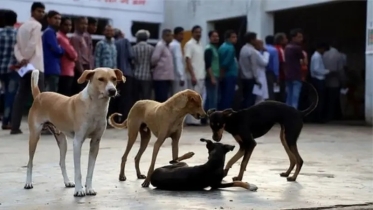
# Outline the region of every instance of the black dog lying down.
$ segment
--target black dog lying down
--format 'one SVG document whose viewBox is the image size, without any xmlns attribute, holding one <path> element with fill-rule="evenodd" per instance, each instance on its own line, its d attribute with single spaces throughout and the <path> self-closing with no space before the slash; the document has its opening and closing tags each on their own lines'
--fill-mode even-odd
<svg viewBox="0 0 373 210">
<path fill-rule="evenodd" d="M 224 172 L 223 168 L 225 163 L 225 157 L 226 153 L 233 150 L 235 146 L 218 143 L 214 143 L 210 140 L 200 139 L 202 142 L 206 142 L 206 146 L 209 154 L 208 160 L 205 164 L 191 167 L 183 162 L 177 162 L 192 157 L 195 153 L 188 153 L 178 159 L 174 164 L 158 168 L 154 171 L 151 177 L 151 184 L 158 189 L 169 190 L 176 190 L 180 191 L 185 190 L 202 190 L 207 187 L 211 187 L 212 189 L 234 187 L 241 187 L 255 192 L 258 189 L 255 185 L 239 181 L 236 181 L 228 183 L 221 183 L 224 176 Z"/>
</svg>

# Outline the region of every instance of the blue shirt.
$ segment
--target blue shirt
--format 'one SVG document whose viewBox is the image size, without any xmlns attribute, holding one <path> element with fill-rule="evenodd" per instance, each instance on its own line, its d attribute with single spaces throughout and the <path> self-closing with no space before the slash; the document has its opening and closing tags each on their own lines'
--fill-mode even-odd
<svg viewBox="0 0 373 210">
<path fill-rule="evenodd" d="M 113 68 L 117 68 L 117 52 L 114 40 L 109 41 L 106 39 L 100 41 L 96 44 L 94 56 L 95 66 L 93 67 L 97 68 L 102 67 Z"/>
<path fill-rule="evenodd" d="M 269 61 L 267 67 L 266 65 L 266 70 L 274 73 L 274 75 L 275 75 L 277 79 L 279 75 L 279 64 L 280 66 L 279 59 L 279 55 L 277 49 L 272 45 L 266 45 L 267 52 L 269 53 Z"/>
<path fill-rule="evenodd" d="M 238 76 L 238 66 L 237 61 L 235 55 L 236 55 L 234 45 L 228 42 L 224 42 L 219 48 L 218 51 L 220 63 L 220 67 L 225 70 L 225 77 L 230 76 Z"/>
<path fill-rule="evenodd" d="M 17 63 L 16 59 L 14 55 L 14 46 L 16 43 L 16 29 L 13 28 L 8 26 L 3 29 L 0 33 L 0 74 L 3 74 L 12 72 L 13 71 L 9 68 L 12 66 L 16 64 Z"/>
<path fill-rule="evenodd" d="M 57 41 L 57 36 L 56 32 L 53 28 L 49 27 L 47 27 L 44 31 L 42 37 L 43 50 L 44 66 L 44 71 L 45 75 L 60 75 L 61 70 L 60 63 L 60 59 L 64 53 L 64 51 L 60 46 Z"/>
<path fill-rule="evenodd" d="M 310 67 L 311 78 L 315 78 L 319 80 L 323 80 L 325 79 L 325 75 L 329 73 L 329 71 L 325 69 L 325 68 L 322 55 L 319 52 L 315 51 L 311 58 Z"/>
<path fill-rule="evenodd" d="M 122 71 L 125 76 L 128 76 L 133 77 L 133 72 L 131 64 L 131 60 L 134 59 L 133 50 L 132 52 L 132 47 L 128 39 L 122 38 L 123 39 L 116 40 L 115 43 L 117 51 L 117 67 Z"/>
</svg>

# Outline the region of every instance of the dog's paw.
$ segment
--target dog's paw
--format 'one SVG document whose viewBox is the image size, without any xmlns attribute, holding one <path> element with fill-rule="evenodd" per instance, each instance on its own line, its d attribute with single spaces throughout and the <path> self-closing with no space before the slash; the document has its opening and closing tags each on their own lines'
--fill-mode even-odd
<svg viewBox="0 0 373 210">
<path fill-rule="evenodd" d="M 84 197 L 86 195 L 84 189 L 79 189 L 81 190 L 75 190 L 74 195 L 74 197 Z"/>
<path fill-rule="evenodd" d="M 287 181 L 292 182 L 296 181 L 296 178 L 292 177 L 287 177 Z"/>
<path fill-rule="evenodd" d="M 138 177 L 136 178 L 141 179 L 146 179 L 146 176 L 142 174 L 136 176 Z"/>
<path fill-rule="evenodd" d="M 126 181 L 126 176 L 122 175 L 119 176 L 119 181 Z"/>
<path fill-rule="evenodd" d="M 97 193 L 92 189 L 86 189 L 86 195 L 93 196 L 95 196 Z"/>
<path fill-rule="evenodd" d="M 242 177 L 235 176 L 237 177 L 233 177 L 232 180 L 235 181 L 242 181 Z"/>
<path fill-rule="evenodd" d="M 168 163 L 171 164 L 175 164 L 179 162 L 176 160 L 172 160 Z"/>
<path fill-rule="evenodd" d="M 70 182 L 66 182 L 65 185 L 66 188 L 70 188 L 75 187 L 75 184 L 74 183 L 69 181 Z"/>
<path fill-rule="evenodd" d="M 33 187 L 32 183 L 26 183 L 24 187 L 24 189 L 33 189 Z"/>
<path fill-rule="evenodd" d="M 247 183 L 248 187 L 246 188 L 250 191 L 257 191 L 258 187 L 256 185 Z"/>
<path fill-rule="evenodd" d="M 142 184 L 142 187 L 146 188 L 149 187 L 149 183 L 150 185 L 149 181 L 145 180 Z"/>
<path fill-rule="evenodd" d="M 280 177 L 288 177 L 290 175 L 288 173 L 284 172 L 282 173 L 280 173 Z"/>
</svg>

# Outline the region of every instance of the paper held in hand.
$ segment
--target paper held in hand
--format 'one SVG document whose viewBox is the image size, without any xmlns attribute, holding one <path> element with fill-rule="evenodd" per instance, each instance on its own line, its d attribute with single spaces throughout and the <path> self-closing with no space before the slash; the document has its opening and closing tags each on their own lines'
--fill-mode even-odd
<svg viewBox="0 0 373 210">
<path fill-rule="evenodd" d="M 17 73 L 21 76 L 19 77 L 24 77 L 24 75 L 31 71 L 35 70 L 35 67 L 31 64 L 30 63 L 26 65 L 21 67 L 18 71 L 17 69 Z"/>
</svg>

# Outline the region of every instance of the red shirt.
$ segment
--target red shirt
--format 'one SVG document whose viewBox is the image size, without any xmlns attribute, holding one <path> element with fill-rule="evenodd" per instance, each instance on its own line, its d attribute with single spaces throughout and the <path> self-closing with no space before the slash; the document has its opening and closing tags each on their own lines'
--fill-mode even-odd
<svg viewBox="0 0 373 210">
<path fill-rule="evenodd" d="M 276 50 L 277 49 L 279 57 L 280 64 L 279 73 L 279 80 L 281 81 L 285 80 L 284 64 L 285 62 L 284 48 L 280 45 L 275 45 Z"/>
<path fill-rule="evenodd" d="M 71 44 L 69 38 L 64 34 L 60 32 L 58 32 L 57 35 L 57 39 L 60 45 L 64 50 L 65 52 L 63 56 L 61 58 L 61 76 L 74 76 L 75 61 L 76 61 L 78 57 L 77 53 Z"/>
</svg>

